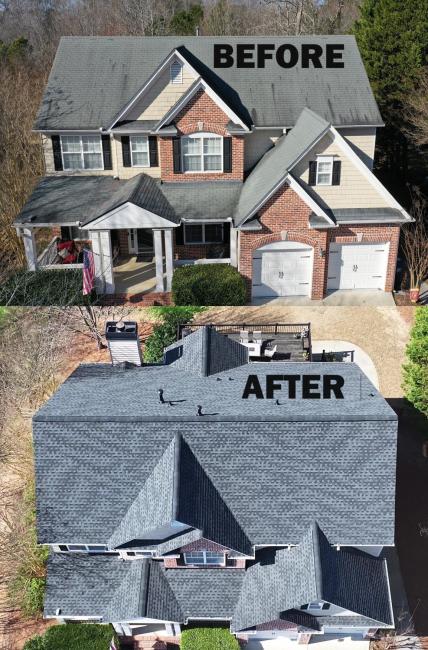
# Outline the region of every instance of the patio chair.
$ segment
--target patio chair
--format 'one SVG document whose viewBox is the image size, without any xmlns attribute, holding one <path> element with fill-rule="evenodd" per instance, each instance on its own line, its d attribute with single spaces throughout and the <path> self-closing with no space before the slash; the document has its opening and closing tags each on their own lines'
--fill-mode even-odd
<svg viewBox="0 0 428 650">
<path fill-rule="evenodd" d="M 254 331 L 253 334 L 253 341 L 256 343 L 261 345 L 262 343 L 262 332 L 260 331 Z"/>
<path fill-rule="evenodd" d="M 249 341 L 249 331 L 247 330 L 241 330 L 240 333 L 240 342 L 243 343 L 248 343 Z"/>
<path fill-rule="evenodd" d="M 270 348 L 266 348 L 264 352 L 264 356 L 268 357 L 268 358 L 272 359 L 277 351 L 277 345 L 273 346 L 275 347 Z"/>
</svg>

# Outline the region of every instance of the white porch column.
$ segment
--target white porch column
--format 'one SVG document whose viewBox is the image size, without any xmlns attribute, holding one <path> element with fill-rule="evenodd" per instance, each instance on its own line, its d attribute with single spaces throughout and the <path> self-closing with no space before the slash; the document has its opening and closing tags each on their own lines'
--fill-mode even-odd
<svg viewBox="0 0 428 650">
<path fill-rule="evenodd" d="M 156 291 L 160 292 L 164 292 L 163 262 L 162 239 L 162 230 L 153 230 L 154 242 L 155 261 L 156 267 Z"/>
<path fill-rule="evenodd" d="M 236 229 L 232 227 L 230 229 L 230 253 L 231 265 L 235 267 L 237 267 L 238 258 L 237 253 L 237 229 Z"/>
<path fill-rule="evenodd" d="M 37 252 L 35 239 L 34 232 L 34 228 L 24 228 L 22 232 L 24 246 L 26 258 L 27 260 L 28 270 L 33 271 L 37 270 Z"/>
<path fill-rule="evenodd" d="M 173 257 L 172 234 L 172 230 L 167 228 L 164 232 L 165 242 L 166 271 L 166 291 L 171 291 L 173 271 Z"/>
<path fill-rule="evenodd" d="M 113 274 L 113 258 L 112 253 L 110 231 L 90 231 L 89 235 L 92 242 L 92 248 L 94 256 L 95 272 L 95 287 L 98 293 L 113 294 L 115 290 Z"/>
</svg>

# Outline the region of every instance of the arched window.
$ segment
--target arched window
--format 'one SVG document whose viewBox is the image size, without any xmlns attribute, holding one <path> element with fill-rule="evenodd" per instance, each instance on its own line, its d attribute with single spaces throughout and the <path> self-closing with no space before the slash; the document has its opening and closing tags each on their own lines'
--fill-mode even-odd
<svg viewBox="0 0 428 650">
<path fill-rule="evenodd" d="M 178 61 L 177 60 L 173 62 L 172 63 L 170 67 L 170 75 L 171 83 L 174 84 L 182 84 L 182 64 Z"/>
<path fill-rule="evenodd" d="M 184 172 L 192 173 L 203 172 L 219 172 L 223 171 L 223 137 L 213 133 L 195 133 L 182 137 L 181 141 L 182 145 L 182 168 Z"/>
</svg>

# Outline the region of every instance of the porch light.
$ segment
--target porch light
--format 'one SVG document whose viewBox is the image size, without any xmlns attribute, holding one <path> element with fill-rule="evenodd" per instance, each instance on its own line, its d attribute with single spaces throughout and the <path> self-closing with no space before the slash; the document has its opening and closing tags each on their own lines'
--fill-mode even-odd
<svg viewBox="0 0 428 650">
<path fill-rule="evenodd" d="M 321 258 L 325 258 L 326 254 L 326 250 L 322 248 L 320 250 L 320 256 Z"/>
</svg>

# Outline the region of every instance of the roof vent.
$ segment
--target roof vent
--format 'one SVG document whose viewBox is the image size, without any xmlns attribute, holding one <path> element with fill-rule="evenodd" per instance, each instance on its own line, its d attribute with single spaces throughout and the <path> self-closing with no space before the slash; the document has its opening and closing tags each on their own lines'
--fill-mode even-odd
<svg viewBox="0 0 428 650">
<path fill-rule="evenodd" d="M 136 322 L 130 321 L 107 321 L 105 334 L 109 349 L 113 366 L 119 365 L 125 362 L 138 366 L 142 366 L 142 361 L 140 348 L 140 344 L 138 336 L 138 326 Z"/>
</svg>

